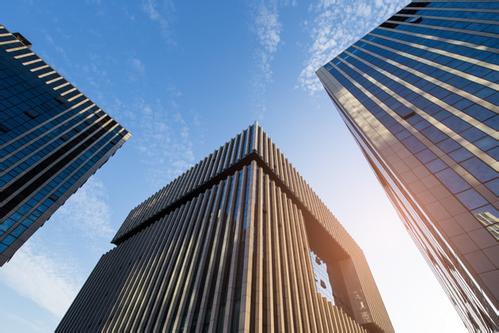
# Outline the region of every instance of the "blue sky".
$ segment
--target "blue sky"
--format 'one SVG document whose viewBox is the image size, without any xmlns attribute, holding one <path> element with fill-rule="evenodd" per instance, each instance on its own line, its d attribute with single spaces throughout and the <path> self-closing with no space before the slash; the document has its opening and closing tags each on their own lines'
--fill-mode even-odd
<svg viewBox="0 0 499 333">
<path fill-rule="evenodd" d="M 42 332 L 53 331 L 101 255 L 111 248 L 110 239 L 133 207 L 257 119 L 364 250 L 392 321 L 397 332 L 465 332 L 464 327 L 434 276 L 410 238 L 362 155 L 315 76 L 314 71 L 408 2 L 399 0 L 221 1 L 120 0 L 52 1 L 2 1 L 0 21 L 12 31 L 21 31 L 32 43 L 35 51 L 132 132 L 133 136 L 23 247 L 0 271 L 0 330 L 8 332 Z"/>
</svg>

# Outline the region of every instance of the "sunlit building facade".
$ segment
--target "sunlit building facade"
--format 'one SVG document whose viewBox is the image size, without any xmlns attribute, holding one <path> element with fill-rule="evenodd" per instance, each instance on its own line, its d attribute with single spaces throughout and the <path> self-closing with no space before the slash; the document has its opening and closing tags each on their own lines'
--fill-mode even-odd
<svg viewBox="0 0 499 333">
<path fill-rule="evenodd" d="M 10 32 L 0 24 L 0 206 L 0 266 L 6 263 L 20 247 L 53 213 L 73 193 L 128 139 L 129 135 L 127 131 L 32 51 L 30 42 L 20 34 Z"/>
<path fill-rule="evenodd" d="M 362 251 L 262 129 L 255 123 L 132 210 L 113 239 L 116 247 L 102 257 L 57 328 L 56 332 L 93 331 L 146 332 L 152 331 L 269 332 L 394 332 Z"/>
<path fill-rule="evenodd" d="M 499 94 L 499 1 L 414 1 L 318 70 L 317 74 L 348 128 L 355 138 L 415 241 L 438 277 L 470 332 L 492 332 L 498 330 L 499 268 L 498 158 Z"/>
</svg>

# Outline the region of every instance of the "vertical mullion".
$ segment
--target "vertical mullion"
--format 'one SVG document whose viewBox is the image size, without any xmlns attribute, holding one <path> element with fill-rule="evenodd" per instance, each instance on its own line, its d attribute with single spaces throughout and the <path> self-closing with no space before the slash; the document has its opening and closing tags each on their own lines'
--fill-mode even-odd
<svg viewBox="0 0 499 333">
<path fill-rule="evenodd" d="M 217 150 L 215 158 L 213 162 L 213 166 L 211 170 L 210 171 L 209 179 L 213 178 L 217 173 L 218 169 L 218 166 L 220 162 L 221 158 L 223 154 L 223 151 L 224 145 Z"/>
<path fill-rule="evenodd" d="M 224 164 L 223 168 L 224 170 L 228 168 L 231 165 L 232 161 L 232 153 L 234 149 L 235 141 L 234 137 L 231 141 L 230 141 L 228 150 L 224 159 Z"/>
<path fill-rule="evenodd" d="M 301 308 L 303 303 L 299 295 L 300 288 L 299 288 L 297 280 L 297 268 L 295 264 L 296 255 L 294 251 L 297 245 L 294 241 L 291 232 L 291 224 L 293 221 L 291 216 L 292 212 L 292 204 L 291 200 L 283 192 L 282 196 L 283 204 L 283 234 L 286 241 L 287 253 L 288 278 L 290 290 L 290 300 L 293 305 L 295 327 L 297 332 L 303 331 L 304 327 L 302 319 L 302 312 Z"/>
<path fill-rule="evenodd" d="M 213 162 L 212 163 L 214 155 L 213 153 L 206 158 L 207 162 L 202 171 L 202 175 L 201 173 L 199 184 L 205 183 L 209 174 L 209 171 Z"/>
<path fill-rule="evenodd" d="M 276 194 L 278 209 L 278 225 L 279 229 L 278 235 L 280 239 L 279 244 L 280 248 L 281 262 L 280 260 L 281 268 L 281 281 L 283 293 L 284 312 L 286 320 L 286 332 L 295 332 L 294 322 L 295 323 L 291 293 L 291 289 L 289 275 L 286 242 L 285 228 L 284 223 L 283 204 L 282 200 L 283 194 L 280 187 L 276 187 L 277 196 Z"/>
<path fill-rule="evenodd" d="M 302 317 L 304 329 L 306 331 L 313 331 L 310 321 L 311 319 L 310 306 L 307 295 L 311 291 L 307 289 L 306 283 L 307 275 L 302 271 L 305 265 L 309 264 L 309 262 L 303 260 L 304 258 L 303 254 L 304 246 L 298 236 L 297 230 L 298 224 L 302 222 L 298 218 L 296 205 L 290 200 L 290 229 L 293 246 L 291 250 L 294 252 L 293 258 L 294 256 L 296 270 L 297 284 L 297 292 L 299 295 L 301 309 L 300 314 Z"/>
<path fill-rule="evenodd" d="M 168 228 L 164 228 L 164 218 L 149 227 L 152 228 L 146 231 L 152 235 L 146 239 L 151 243 L 150 250 L 143 253 L 141 258 L 142 264 L 140 270 L 142 274 L 137 276 L 137 280 L 132 282 L 133 286 L 133 291 L 127 301 L 126 299 L 127 309 L 122 311 L 123 317 L 123 324 L 119 326 L 126 328 L 135 319 L 135 315 L 138 311 L 137 306 L 140 310 L 140 304 L 138 303 L 141 298 L 140 296 L 146 291 L 149 285 L 149 279 L 155 267 L 154 264 L 158 256 L 154 255 L 161 247 L 161 242 L 163 237 L 163 233 Z M 153 230 L 158 232 L 152 232 Z"/>
<path fill-rule="evenodd" d="M 200 269 L 197 274 L 193 289 L 193 297 L 191 297 L 186 318 L 183 323 L 187 325 L 184 331 L 191 331 L 191 327 L 193 326 L 194 316 L 199 314 L 197 304 L 202 303 L 203 295 L 207 288 L 204 288 L 207 283 L 208 285 L 210 280 L 209 265 L 212 261 L 215 245 L 217 240 L 216 235 L 219 231 L 220 227 L 220 213 L 224 208 L 231 185 L 231 180 L 230 176 L 227 180 L 222 181 L 221 185 L 223 188 L 218 191 L 214 209 L 210 218 L 208 234 L 203 247 Z M 205 269 L 208 273 L 204 274 Z"/>
<path fill-rule="evenodd" d="M 212 164 L 208 175 L 207 180 L 211 179 L 216 174 L 218 162 L 222 153 L 222 148 L 221 148 L 217 150 L 213 158 Z"/>
<path fill-rule="evenodd" d="M 314 320 L 313 322 L 317 325 L 316 329 L 320 332 L 322 331 L 322 326 L 320 308 L 318 302 L 318 296 L 317 292 L 315 288 L 315 283 L 314 274 L 312 271 L 312 265 L 310 261 L 310 255 L 308 251 L 310 251 L 310 247 L 307 236 L 305 224 L 306 222 L 304 217 L 301 211 L 298 211 L 301 223 L 297 224 L 300 230 L 299 231 L 304 247 L 306 250 L 304 261 L 305 259 L 308 263 L 304 266 L 307 272 L 307 282 L 308 290 L 310 290 L 309 297 L 310 303 L 312 307 L 312 311 Z"/>
<path fill-rule="evenodd" d="M 214 176 L 222 172 L 227 154 L 227 151 L 229 147 L 229 143 L 226 143 L 222 148 L 222 149 L 219 161 L 218 162 L 216 172 L 214 175 Z"/>
<path fill-rule="evenodd" d="M 208 266 L 207 279 L 199 304 L 196 306 L 200 310 L 194 311 L 194 315 L 198 315 L 195 330 L 197 332 L 205 331 L 205 323 L 210 317 L 209 309 L 211 310 L 212 303 L 211 301 L 218 274 L 217 274 L 219 266 L 215 263 L 220 261 L 220 252 L 223 244 L 222 244 L 226 231 L 228 217 L 226 212 L 233 200 L 235 188 L 237 188 L 237 183 L 238 171 L 232 176 L 230 177 L 230 181 L 228 185 L 229 188 L 225 195 L 221 211 L 216 221 L 216 229 L 214 243 L 212 247 Z"/>
<path fill-rule="evenodd" d="M 204 161 L 201 161 L 200 163 L 192 167 L 191 166 L 188 182 L 187 182 L 184 194 L 189 192 L 193 189 L 196 184 L 195 183 L 199 170 L 202 168 Z"/>
<path fill-rule="evenodd" d="M 258 333 L 263 332 L 265 328 L 263 327 L 264 323 L 263 307 L 265 294 L 264 293 L 264 280 L 265 276 L 264 263 L 266 255 L 264 251 L 264 243 L 266 240 L 264 237 L 264 227 L 265 229 L 263 212 L 264 208 L 263 188 L 263 170 L 255 164 L 257 170 L 256 201 L 256 214 L 255 218 L 256 228 L 256 247 L 254 250 L 254 278 L 255 280 L 252 287 L 255 298 L 252 302 L 253 306 L 251 311 L 253 315 L 250 319 L 250 323 L 252 327 L 251 331 Z M 254 126 L 255 133 L 258 129 L 258 127 Z M 253 134 L 256 138 L 257 133 Z M 257 147 L 255 143 L 253 147 Z"/>
<path fill-rule="evenodd" d="M 242 159 L 244 157 L 246 150 L 248 138 L 248 129 L 247 129 L 243 131 L 241 141 L 240 148 L 238 156 L 238 159 Z"/>
<path fill-rule="evenodd" d="M 112 319 L 107 328 L 112 330 L 112 327 L 119 324 L 119 320 L 120 320 L 124 309 L 127 305 L 126 301 L 129 296 L 133 291 L 134 286 L 134 282 L 140 274 L 140 269 L 142 266 L 143 262 L 141 262 L 140 257 L 153 246 L 153 242 L 146 242 L 145 248 L 134 251 L 132 259 L 133 260 L 133 264 L 130 269 L 130 274 L 126 276 L 125 282 L 122 287 L 119 295 L 114 305 L 110 315 Z M 137 243 L 141 243 L 148 239 L 148 231 L 141 233 L 136 242 L 130 242 L 130 246 L 136 247 Z"/>
<path fill-rule="evenodd" d="M 61 322 L 64 325 L 61 325 L 60 330 L 73 330 L 77 329 L 79 323 L 81 323 L 80 321 L 76 321 L 76 319 L 84 315 L 83 311 L 86 307 L 87 304 L 89 304 L 88 299 L 91 299 L 93 293 L 98 288 L 95 288 L 101 277 L 108 271 L 109 267 L 110 258 L 113 257 L 113 251 L 110 251 L 101 257 L 98 263 L 102 264 L 102 266 L 92 272 L 85 283 L 82 288 L 82 296 L 75 299 Z"/>
<path fill-rule="evenodd" d="M 253 279 L 256 279 L 255 273 L 256 269 L 253 264 L 256 250 L 254 247 L 255 243 L 255 237 L 257 241 L 256 221 L 255 210 L 256 205 L 257 165 L 256 161 L 252 161 L 250 166 L 246 167 L 248 175 L 246 183 L 244 208 L 243 217 L 243 230 L 242 235 L 244 242 L 242 261 L 240 264 L 241 271 L 237 274 L 241 274 L 240 278 L 242 278 L 240 291 L 236 288 L 235 293 L 240 292 L 240 307 L 238 312 L 240 315 L 239 330 L 248 331 L 250 325 L 249 321 L 250 319 L 251 305 L 253 301 L 252 296 Z M 250 141 L 248 136 L 248 146 Z"/>
<path fill-rule="evenodd" d="M 231 271 L 233 271 L 235 264 L 233 261 L 233 256 L 239 236 L 237 232 L 240 224 L 238 220 L 241 203 L 241 196 L 243 196 L 244 182 L 246 171 L 243 167 L 243 170 L 236 172 L 235 183 L 235 190 L 232 195 L 227 218 L 225 222 L 227 226 L 224 233 L 220 257 L 221 262 L 217 271 L 218 278 L 216 282 L 211 305 L 212 312 L 209 321 L 209 331 L 217 331 L 220 323 L 224 322 L 224 309 L 227 304 L 226 300 L 228 293 L 227 289 L 231 289 L 230 279 Z"/>
<path fill-rule="evenodd" d="M 165 321 L 161 320 L 158 320 L 162 327 L 162 331 L 170 331 L 174 321 L 174 314 L 181 315 L 181 312 L 176 312 L 183 290 L 184 294 L 188 289 L 187 277 L 188 271 L 193 259 L 195 249 L 201 240 L 199 239 L 200 235 L 200 229 L 204 232 L 203 223 L 203 219 L 208 209 L 210 203 L 213 197 L 214 190 L 213 188 L 204 193 L 206 193 L 200 204 L 200 208 L 195 217 L 191 218 L 188 223 L 192 224 L 192 230 L 190 234 L 186 236 L 183 248 L 185 252 L 183 256 L 178 256 L 176 260 L 179 262 L 177 275 L 171 277 L 171 279 L 178 282 L 174 285 L 173 284 L 170 298 L 164 297 L 163 305 L 160 311 L 161 314 L 166 313 Z"/>
<path fill-rule="evenodd" d="M 269 136 L 268 138 L 267 136 L 268 146 L 269 161 L 268 161 L 270 169 L 274 172 L 275 171 L 274 160 L 274 147 L 272 142 Z"/>
<path fill-rule="evenodd" d="M 121 328 L 119 325 L 127 309 L 127 308 L 131 306 L 131 300 L 128 299 L 128 296 L 132 291 L 141 281 L 138 275 L 136 275 L 133 280 L 129 279 L 123 289 L 125 292 L 122 297 L 120 297 L 113 311 L 117 311 L 115 314 L 111 313 L 110 317 L 114 318 L 109 324 L 107 330 L 113 331 Z M 150 247 L 148 246 L 153 246 L 153 242 L 150 241 L 146 238 L 141 241 L 135 239 L 130 241 L 134 245 L 135 249 L 134 254 L 138 255 L 140 259 Z M 180 209 L 180 211 L 186 212 L 188 208 L 183 208 L 185 209 Z M 144 249 L 139 248 L 145 243 Z M 142 232 L 145 234 L 146 229 Z M 147 231 L 151 231 L 148 228 Z M 155 233 L 156 235 L 159 233 Z M 142 261 L 146 261 L 145 259 Z"/>
<path fill-rule="evenodd" d="M 274 304 L 275 304 L 274 297 L 275 297 L 274 290 L 274 286 L 273 282 L 275 278 L 275 274 L 273 262 L 273 252 L 272 223 L 270 189 L 270 181 L 269 177 L 266 173 L 264 176 L 264 192 L 265 214 L 264 221 L 265 225 L 264 230 L 265 235 L 264 238 L 265 243 L 264 245 L 265 249 L 264 264 L 264 280 L 265 278 L 264 287 L 264 325 L 264 332 L 272 332 L 277 329 L 277 321 L 274 326 L 275 311 Z M 260 169 L 263 175 L 265 170 Z"/>
<path fill-rule="evenodd" d="M 207 192 L 204 193 L 192 200 L 193 203 L 186 218 L 182 222 L 183 225 L 182 232 L 179 237 L 175 242 L 176 246 L 173 258 L 169 265 L 171 269 L 167 274 L 165 280 L 169 281 L 158 295 L 156 304 L 159 309 L 155 311 L 159 313 L 155 320 L 154 331 L 159 329 L 158 325 L 162 325 L 165 312 L 164 305 L 165 307 L 165 302 L 169 302 L 171 293 L 177 281 L 180 268 L 182 266 L 187 248 L 186 244 L 190 243 L 190 237 L 195 226 L 195 222 L 200 211 L 206 202 Z M 153 313 L 155 312 L 153 307 Z"/>
<path fill-rule="evenodd" d="M 284 313 L 284 300 L 281 281 L 281 261 L 279 241 L 278 218 L 278 211 L 276 189 L 275 181 L 270 181 L 271 201 L 271 206 L 272 217 L 271 222 L 272 226 L 273 254 L 273 270 L 275 271 L 273 283 L 276 289 L 275 298 L 276 309 L 275 310 L 277 331 L 286 331 L 286 319 Z"/>
<path fill-rule="evenodd" d="M 232 164 L 236 163 L 238 158 L 237 159 L 237 154 L 239 149 L 240 143 L 240 139 L 241 135 L 238 135 L 235 139 L 234 148 L 232 152 L 231 153 L 231 164 Z"/>
<path fill-rule="evenodd" d="M 171 250 L 171 244 L 170 240 L 172 239 L 179 228 L 180 223 L 176 223 L 177 217 L 180 213 L 178 208 L 177 210 L 170 214 L 163 223 L 166 226 L 166 230 L 164 234 L 159 251 L 156 255 L 158 258 L 154 265 L 149 285 L 146 292 L 143 296 L 143 304 L 137 314 L 138 320 L 133 323 L 132 330 L 135 330 L 138 324 L 140 326 L 149 313 L 150 307 L 156 293 L 154 292 L 161 280 L 162 269 L 166 266 L 164 261 L 167 261 Z"/>
<path fill-rule="evenodd" d="M 174 267 L 181 242 L 188 227 L 189 223 L 187 223 L 193 213 L 195 202 L 194 200 L 187 203 L 188 209 L 179 216 L 179 218 L 172 221 L 174 223 L 178 226 L 176 229 L 168 248 L 167 253 L 167 257 L 162 268 L 162 274 L 163 278 L 158 290 L 152 298 L 153 303 L 149 305 L 150 310 L 148 314 L 147 322 L 141 322 L 140 325 L 146 325 L 146 331 L 150 330 L 152 325 L 157 322 L 157 315 L 159 304 L 165 291 L 166 285 L 165 285 L 169 280 L 171 276 L 171 271 Z"/>
<path fill-rule="evenodd" d="M 200 275 L 200 271 L 203 267 L 206 250 L 206 244 L 210 238 L 211 232 L 213 229 L 213 223 L 210 223 L 218 208 L 218 201 L 223 188 L 223 183 L 219 183 L 216 187 L 210 197 L 210 201 L 202 219 L 202 228 L 200 232 L 200 240 L 196 243 L 196 247 L 193 260 L 192 260 L 186 280 L 186 293 L 183 294 L 180 301 L 178 313 L 174 320 L 173 330 L 176 331 L 183 330 L 183 326 L 184 324 L 183 319 L 187 318 L 189 311 L 189 307 L 188 307 L 190 300 L 196 297 L 198 288 L 196 284 Z"/>
</svg>

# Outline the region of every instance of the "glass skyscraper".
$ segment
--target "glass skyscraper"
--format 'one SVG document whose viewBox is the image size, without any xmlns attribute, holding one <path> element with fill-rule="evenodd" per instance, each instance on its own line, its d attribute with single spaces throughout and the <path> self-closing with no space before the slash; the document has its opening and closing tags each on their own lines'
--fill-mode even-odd
<svg viewBox="0 0 499 333">
<path fill-rule="evenodd" d="M 390 333 L 394 331 L 362 251 L 355 242 L 262 129 L 255 123 L 132 210 L 113 239 L 116 247 L 102 257 L 57 328 L 56 332 L 106 331 L 129 332 L 314 332 Z"/>
<path fill-rule="evenodd" d="M 32 51 L 30 42 L 19 33 L 12 33 L 0 24 L 0 206 L 0 266 L 7 262 L 19 248 L 51 215 L 73 193 L 131 136 L 127 131 Z"/>
<path fill-rule="evenodd" d="M 499 267 L 498 159 L 499 93 L 499 1 L 414 1 L 318 70 L 317 74 L 403 220 L 407 229 L 426 258 L 470 331 L 489 332 L 498 331 Z"/>
</svg>

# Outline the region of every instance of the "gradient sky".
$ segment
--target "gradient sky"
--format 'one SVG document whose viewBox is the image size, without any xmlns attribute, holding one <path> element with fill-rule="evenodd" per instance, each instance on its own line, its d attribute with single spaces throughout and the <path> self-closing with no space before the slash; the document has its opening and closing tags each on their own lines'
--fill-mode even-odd
<svg viewBox="0 0 499 333">
<path fill-rule="evenodd" d="M 77 193 L 70 198 L 0 271 L 0 330 L 7 332 L 44 332 L 53 331 L 102 254 L 111 248 L 110 240 L 131 209 L 257 119 L 285 154 L 337 217 L 363 249 L 396 331 L 401 332 L 466 332 L 464 327 L 433 274 L 406 231 L 374 175 L 314 74 L 315 70 L 407 3 L 399 0 L 219 1 L 122 0 L 50 1 L 2 0 L 0 20 L 9 30 L 22 32 L 32 43 L 35 51 L 129 130 L 134 135 Z"/>
</svg>

